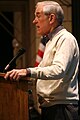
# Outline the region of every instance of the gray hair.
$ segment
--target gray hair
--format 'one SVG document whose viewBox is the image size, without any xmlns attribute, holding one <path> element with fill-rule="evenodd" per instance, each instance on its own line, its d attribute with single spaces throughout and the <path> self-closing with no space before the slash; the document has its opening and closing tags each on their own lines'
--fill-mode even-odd
<svg viewBox="0 0 80 120">
<path fill-rule="evenodd" d="M 41 5 L 39 4 L 43 5 L 43 11 L 45 15 L 47 15 L 52 14 L 52 13 L 56 15 L 56 18 L 59 24 L 63 24 L 62 23 L 64 19 L 64 14 L 63 10 L 60 5 L 56 2 L 52 1 L 41 1 L 43 2 L 38 2 L 37 5 Z"/>
</svg>

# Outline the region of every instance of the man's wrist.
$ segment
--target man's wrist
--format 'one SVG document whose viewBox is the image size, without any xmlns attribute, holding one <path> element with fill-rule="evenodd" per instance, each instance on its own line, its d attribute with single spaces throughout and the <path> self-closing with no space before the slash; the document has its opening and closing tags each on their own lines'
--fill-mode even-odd
<svg viewBox="0 0 80 120">
<path fill-rule="evenodd" d="M 31 70 L 28 68 L 26 68 L 27 72 L 27 77 L 31 77 Z"/>
</svg>

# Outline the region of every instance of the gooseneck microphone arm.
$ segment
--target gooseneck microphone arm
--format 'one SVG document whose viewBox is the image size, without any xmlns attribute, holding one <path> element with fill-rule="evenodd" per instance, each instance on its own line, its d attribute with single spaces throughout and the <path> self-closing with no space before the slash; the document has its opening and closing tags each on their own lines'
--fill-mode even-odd
<svg viewBox="0 0 80 120">
<path fill-rule="evenodd" d="M 4 71 L 3 72 L 9 71 L 8 70 L 13 63 L 15 62 L 18 57 L 25 53 L 26 50 L 24 48 L 20 48 L 16 55 L 17 56 L 14 56 L 12 60 L 8 63 L 4 69 Z"/>
</svg>

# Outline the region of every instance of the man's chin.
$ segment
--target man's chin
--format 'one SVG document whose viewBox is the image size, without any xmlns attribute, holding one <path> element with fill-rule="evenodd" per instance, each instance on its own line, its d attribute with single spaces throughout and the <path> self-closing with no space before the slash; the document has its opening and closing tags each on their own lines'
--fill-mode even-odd
<svg viewBox="0 0 80 120">
<path fill-rule="evenodd" d="M 44 36 L 44 34 L 38 31 L 37 30 L 37 34 L 41 36 Z"/>
<path fill-rule="evenodd" d="M 42 33 L 37 31 L 38 36 L 39 35 L 42 35 Z"/>
</svg>

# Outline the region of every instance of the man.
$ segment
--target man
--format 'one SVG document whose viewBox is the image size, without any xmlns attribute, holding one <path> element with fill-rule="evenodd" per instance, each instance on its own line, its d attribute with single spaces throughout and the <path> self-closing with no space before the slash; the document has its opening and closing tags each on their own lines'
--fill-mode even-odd
<svg viewBox="0 0 80 120">
<path fill-rule="evenodd" d="M 79 50 L 77 42 L 74 36 L 63 27 L 62 24 L 64 18 L 64 14 L 62 9 L 60 5 L 58 3 L 51 1 L 44 1 L 42 2 L 38 2 L 36 6 L 35 14 L 35 18 L 33 22 L 36 26 L 37 30 L 37 33 L 42 36 L 48 36 L 49 40 L 46 45 L 46 46 L 43 58 L 38 67 L 29 68 L 25 69 L 15 69 L 11 71 L 7 72 L 4 78 L 6 79 L 10 76 L 10 80 L 15 80 L 13 79 L 19 80 L 21 77 L 30 76 L 37 79 L 37 87 L 36 85 L 38 98 L 40 104 L 41 112 L 41 116 L 42 120 L 78 120 L 78 102 L 79 98 L 78 91 L 78 76 L 79 56 Z"/>
</svg>

